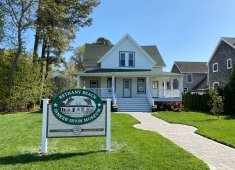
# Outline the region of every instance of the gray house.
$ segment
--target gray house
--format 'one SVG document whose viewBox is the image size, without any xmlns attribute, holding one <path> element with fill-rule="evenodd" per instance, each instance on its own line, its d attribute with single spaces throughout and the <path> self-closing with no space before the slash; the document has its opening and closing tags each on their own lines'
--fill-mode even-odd
<svg viewBox="0 0 235 170">
<path fill-rule="evenodd" d="M 184 92 L 190 92 L 203 93 L 207 88 L 207 75 L 208 69 L 206 64 L 208 63 L 204 62 L 181 62 L 177 61 L 176 63 L 175 61 L 171 70 L 172 73 L 177 73 L 184 74 L 183 81 Z"/>
<path fill-rule="evenodd" d="M 235 64 L 235 38 L 230 38 L 222 37 L 219 42 L 214 51 L 209 61 L 208 62 L 208 83 L 209 87 L 218 87 L 216 86 L 223 87 L 229 83 L 233 65 Z"/>
</svg>

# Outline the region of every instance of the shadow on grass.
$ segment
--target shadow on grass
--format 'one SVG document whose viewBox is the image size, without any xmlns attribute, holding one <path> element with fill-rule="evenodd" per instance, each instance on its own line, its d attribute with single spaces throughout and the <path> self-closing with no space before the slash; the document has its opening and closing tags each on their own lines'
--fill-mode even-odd
<svg viewBox="0 0 235 170">
<path fill-rule="evenodd" d="M 218 121 L 219 119 L 218 120 L 216 116 L 215 118 L 212 118 L 200 120 L 195 120 L 195 122 L 209 122 Z"/>
<path fill-rule="evenodd" d="M 87 155 L 101 152 L 105 152 L 105 150 L 100 150 L 96 151 L 93 151 L 77 153 L 59 153 L 44 155 L 38 153 L 34 153 L 30 154 L 31 153 L 25 154 L 12 156 L 0 157 L 0 164 L 26 164 L 34 162 L 39 162 L 50 161 L 64 159 L 77 156 L 83 156 Z"/>
<path fill-rule="evenodd" d="M 38 110 L 39 111 L 34 111 L 28 113 L 30 114 L 42 114 L 42 111 Z"/>
<path fill-rule="evenodd" d="M 227 116 L 223 118 L 226 120 L 235 120 L 235 116 Z"/>
</svg>

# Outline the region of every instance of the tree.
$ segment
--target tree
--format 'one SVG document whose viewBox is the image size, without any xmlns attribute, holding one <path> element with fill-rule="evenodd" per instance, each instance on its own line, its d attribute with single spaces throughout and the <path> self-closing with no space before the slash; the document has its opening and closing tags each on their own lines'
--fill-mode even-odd
<svg viewBox="0 0 235 170">
<path fill-rule="evenodd" d="M 71 58 L 71 59 L 75 64 L 76 69 L 77 71 L 81 71 L 84 70 L 83 62 L 85 50 L 85 46 L 79 46 L 74 50 L 73 55 Z"/>
<path fill-rule="evenodd" d="M 100 3 L 96 0 L 66 0 L 62 1 L 48 0 L 38 0 L 37 9 L 37 18 L 35 22 L 35 26 L 36 30 L 33 55 L 34 61 L 35 63 L 39 60 L 42 67 L 42 90 L 43 92 L 44 82 L 48 77 L 48 73 L 50 70 L 50 65 L 53 64 L 65 63 L 64 58 L 63 60 L 62 55 L 66 50 L 70 50 L 69 43 L 76 37 L 76 33 L 81 27 L 90 26 L 92 22 L 92 19 L 88 17 L 92 10 Z M 41 58 L 39 59 L 38 55 L 39 45 L 41 48 Z"/>
<path fill-rule="evenodd" d="M 99 37 L 96 41 L 95 44 L 99 44 L 108 45 L 112 45 L 111 41 L 103 37 Z"/>
<path fill-rule="evenodd" d="M 232 95 L 231 93 L 232 101 L 232 108 L 234 113 L 235 111 L 235 65 L 234 63 L 231 76 L 229 85 L 231 89 Z"/>
<path fill-rule="evenodd" d="M 92 22 L 92 18 L 87 18 L 92 11 L 94 7 L 95 7 L 100 3 L 96 0 L 66 0 L 62 1 L 48 0 L 39 0 L 38 5 L 36 25 L 36 31 L 34 47 L 34 58 L 36 61 L 38 57 L 37 54 L 38 47 L 40 42 L 42 43 L 41 58 L 47 58 L 52 57 L 50 54 L 54 55 L 54 57 L 58 57 L 69 47 L 69 43 L 76 37 L 75 34 L 81 27 L 90 26 Z"/>
<path fill-rule="evenodd" d="M 4 27 L 3 14 L 4 16 L 3 12 L 0 12 L 0 42 L 1 42 L 4 36 L 4 30 L 3 29 Z M 3 3 L 0 2 L 0 10 L 1 8 L 2 5 L 1 4 Z"/>
<path fill-rule="evenodd" d="M 219 92 L 217 88 L 210 88 L 208 92 L 210 96 L 211 99 L 210 102 L 211 109 L 210 110 L 213 114 L 217 115 L 218 120 L 221 112 L 222 113 L 224 111 L 223 108 L 223 97 L 219 95 Z"/>
<path fill-rule="evenodd" d="M 14 75 L 17 68 L 20 57 L 22 54 L 24 48 L 23 45 L 23 33 L 32 26 L 33 22 L 33 11 L 35 3 L 36 0 L 3 0 L 5 1 L 1 2 L 0 9 L 1 7 L 0 11 L 3 11 L 3 18 L 5 22 L 4 25 L 7 30 L 7 32 L 13 36 L 12 38 L 17 39 L 13 42 L 17 42 L 14 44 L 16 48 L 16 52 L 13 61 L 9 70 L 7 82 L 8 82 L 8 91 L 7 95 L 11 95 L 12 88 L 13 84 Z"/>
<path fill-rule="evenodd" d="M 12 60 L 13 60 L 15 55 L 15 51 L 13 50 L 7 50 L 9 51 L 4 51 L 3 55 L 0 58 L 0 93 L 1 98 L 0 99 L 0 110 L 3 111 L 24 111 L 34 107 L 33 106 L 39 102 L 40 84 L 41 84 L 39 66 L 33 63 L 32 62 L 32 56 L 23 53 L 21 58 L 19 58 L 20 62 L 19 62 L 17 70 L 16 70 L 13 82 L 14 83 L 14 87 L 12 90 L 12 94 L 9 96 L 6 95 L 8 86 L 7 81 L 7 79 L 8 71 L 11 66 Z"/>
</svg>

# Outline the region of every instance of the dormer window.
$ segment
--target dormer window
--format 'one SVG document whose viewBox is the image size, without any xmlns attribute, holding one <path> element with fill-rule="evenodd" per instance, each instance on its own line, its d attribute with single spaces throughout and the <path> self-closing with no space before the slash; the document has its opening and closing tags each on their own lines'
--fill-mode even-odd
<svg viewBox="0 0 235 170">
<path fill-rule="evenodd" d="M 120 51 L 119 56 L 119 66 L 122 67 L 134 67 L 135 65 L 135 53 L 131 51 Z"/>
</svg>

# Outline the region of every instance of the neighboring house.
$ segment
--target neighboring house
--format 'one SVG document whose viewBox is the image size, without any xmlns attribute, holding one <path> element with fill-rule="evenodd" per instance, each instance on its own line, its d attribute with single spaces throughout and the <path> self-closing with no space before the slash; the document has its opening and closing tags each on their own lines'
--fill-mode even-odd
<svg viewBox="0 0 235 170">
<path fill-rule="evenodd" d="M 207 75 L 208 69 L 206 64 L 208 63 L 204 62 L 183 62 L 176 61 L 173 65 L 171 71 L 173 73 L 177 73 L 184 74 L 183 83 L 184 92 L 201 93 L 203 93 L 207 88 Z"/>
<path fill-rule="evenodd" d="M 219 42 L 214 51 L 209 61 L 208 62 L 208 69 L 209 67 L 208 74 L 208 85 L 211 87 L 218 87 L 216 86 L 223 87 L 229 83 L 233 65 L 235 64 L 235 38 L 228 38 L 222 37 Z"/>
<path fill-rule="evenodd" d="M 135 40 L 131 36 L 127 34 L 115 45 L 85 44 L 85 48 L 84 61 L 85 71 L 76 74 L 78 88 L 85 88 L 93 91 L 104 99 L 107 98 L 112 98 L 113 102 L 118 104 L 119 111 L 150 111 L 150 105 L 152 105 L 154 101 L 181 101 L 181 94 L 183 90 L 182 75 L 180 74 L 165 72 L 161 69 L 166 66 L 156 46 L 139 46 Z M 177 87 L 173 87 L 173 81 L 179 82 Z"/>
</svg>

